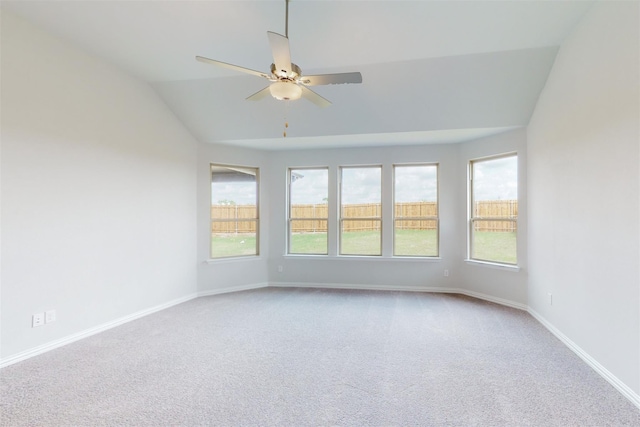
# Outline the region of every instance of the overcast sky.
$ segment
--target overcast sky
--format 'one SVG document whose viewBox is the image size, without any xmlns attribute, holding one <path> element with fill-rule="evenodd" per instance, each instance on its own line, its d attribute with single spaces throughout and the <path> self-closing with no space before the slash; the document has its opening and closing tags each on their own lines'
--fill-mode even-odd
<svg viewBox="0 0 640 427">
<path fill-rule="evenodd" d="M 256 182 L 244 182 L 212 182 L 212 204 L 214 205 L 225 204 L 222 202 L 234 202 L 231 204 L 242 205 L 256 205 Z"/>
<path fill-rule="evenodd" d="M 474 179 L 473 184 L 474 188 L 474 197 L 476 201 L 483 200 L 513 200 L 517 199 L 517 156 L 511 156 L 504 158 L 478 162 L 474 162 Z"/>
<path fill-rule="evenodd" d="M 292 204 L 321 204 L 327 202 L 328 194 L 328 169 L 308 169 L 300 170 L 296 170 L 292 180 L 290 197 Z"/>
<path fill-rule="evenodd" d="M 517 159 L 515 156 L 495 160 L 476 162 L 474 166 L 474 188 L 476 200 L 506 200 L 517 199 Z M 395 168 L 395 202 L 404 202 L 437 201 L 437 170 L 435 166 L 403 166 Z M 381 177 L 379 168 L 343 168 L 342 173 L 343 184 L 342 191 L 343 203 L 349 204 L 368 203 L 381 203 Z M 297 169 L 290 195 L 292 204 L 318 204 L 325 203 L 328 197 L 328 169 Z M 223 201 L 233 201 L 236 205 L 255 204 L 255 196 L 256 184 L 251 182 L 221 182 L 212 184 L 212 203 L 219 204 Z"/>
</svg>

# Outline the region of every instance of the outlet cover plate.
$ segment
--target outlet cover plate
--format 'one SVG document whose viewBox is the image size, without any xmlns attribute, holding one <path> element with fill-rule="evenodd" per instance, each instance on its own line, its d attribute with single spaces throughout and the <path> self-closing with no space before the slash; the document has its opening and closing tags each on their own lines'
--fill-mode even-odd
<svg viewBox="0 0 640 427">
<path fill-rule="evenodd" d="M 32 319 L 32 327 L 36 327 L 43 326 L 45 322 L 45 314 L 43 313 L 36 313 L 38 314 L 33 314 Z"/>
</svg>

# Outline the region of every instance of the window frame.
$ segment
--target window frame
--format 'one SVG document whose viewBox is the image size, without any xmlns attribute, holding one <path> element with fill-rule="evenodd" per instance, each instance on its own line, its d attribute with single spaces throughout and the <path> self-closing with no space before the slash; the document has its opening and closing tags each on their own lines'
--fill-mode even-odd
<svg viewBox="0 0 640 427">
<path fill-rule="evenodd" d="M 209 195 L 210 199 L 209 216 L 209 260 L 222 260 L 236 258 L 258 257 L 260 254 L 260 168 L 253 166 L 232 165 L 212 162 L 209 166 Z M 212 215 L 213 199 L 213 176 L 215 167 L 220 168 L 248 170 L 255 170 L 255 181 L 256 185 L 255 192 L 255 217 L 249 218 L 221 219 L 215 220 Z M 229 223 L 231 222 L 235 223 L 244 222 L 253 222 L 255 225 L 255 254 L 237 254 L 226 256 L 213 256 L 213 243 L 212 239 L 214 223 Z"/>
<path fill-rule="evenodd" d="M 329 250 L 329 207 L 329 184 L 330 178 L 329 174 L 330 170 L 328 166 L 307 166 L 305 167 L 289 167 L 287 170 L 287 232 L 286 247 L 286 254 L 291 255 L 328 256 Z M 301 170 L 326 170 L 327 174 L 327 217 L 300 218 L 294 217 L 292 215 L 291 190 L 292 180 L 292 172 Z M 306 252 L 291 252 L 292 223 L 297 220 L 324 221 L 326 222 L 326 232 L 327 240 L 326 249 L 324 253 Z"/>
<path fill-rule="evenodd" d="M 346 257 L 354 256 L 361 257 L 382 257 L 383 253 L 383 248 L 384 228 L 382 210 L 384 192 L 383 185 L 384 181 L 383 174 L 383 164 L 374 164 L 372 165 L 357 165 L 339 166 L 338 172 L 339 182 L 338 194 L 339 198 L 338 209 L 338 255 Z M 376 217 L 355 217 L 343 218 L 343 185 L 344 184 L 343 173 L 344 169 L 374 169 L 378 169 L 380 173 L 380 215 Z M 379 253 L 375 254 L 371 254 L 343 253 L 343 225 L 345 221 L 377 221 L 379 224 L 380 236 Z"/>
<path fill-rule="evenodd" d="M 440 190 L 439 186 L 440 182 L 440 170 L 439 163 L 435 162 L 428 162 L 424 163 L 400 163 L 392 165 L 392 206 L 392 228 L 393 234 L 392 257 L 398 257 L 423 258 L 439 258 L 440 254 L 440 229 L 439 212 L 440 204 L 439 200 L 440 194 Z M 409 167 L 419 167 L 421 166 L 432 166 L 436 168 L 436 216 L 416 217 L 396 217 L 396 168 Z M 396 223 L 399 221 L 424 221 L 435 221 L 436 225 L 436 255 L 396 255 Z"/>
<path fill-rule="evenodd" d="M 518 220 L 518 216 L 506 218 L 502 217 L 484 217 L 474 216 L 475 207 L 474 188 L 474 164 L 489 161 L 502 159 L 512 157 L 516 157 L 518 188 L 519 186 L 519 168 L 518 159 L 519 157 L 517 152 L 509 152 L 500 154 L 477 158 L 469 160 L 468 165 L 468 216 L 467 239 L 467 258 L 469 261 L 511 267 L 517 267 L 519 260 L 517 247 L 518 245 L 518 234 L 519 227 Z M 515 263 L 477 258 L 473 258 L 474 248 L 474 224 L 479 221 L 490 221 L 512 222 L 515 228 L 516 242 L 515 254 L 516 258 Z M 518 190 L 517 200 L 519 204 L 520 195 Z"/>
</svg>

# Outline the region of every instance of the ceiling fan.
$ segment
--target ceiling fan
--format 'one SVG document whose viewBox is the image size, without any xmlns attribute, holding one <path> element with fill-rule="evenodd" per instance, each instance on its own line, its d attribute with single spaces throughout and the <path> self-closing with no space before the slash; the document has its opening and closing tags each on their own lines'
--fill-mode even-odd
<svg viewBox="0 0 640 427">
<path fill-rule="evenodd" d="M 288 6 L 289 0 L 285 0 L 286 5 L 285 20 L 285 36 L 268 30 L 267 34 L 274 61 L 270 67 L 270 74 L 200 56 L 195 56 L 198 61 L 250 74 L 264 78 L 272 82 L 266 87 L 245 99 L 255 101 L 265 98 L 269 94 L 279 100 L 296 100 L 302 97 L 321 107 L 328 107 L 332 103 L 307 87 L 311 86 L 352 83 L 362 83 L 362 75 L 358 72 L 311 75 L 303 75 L 299 66 L 291 62 L 288 34 Z"/>
</svg>

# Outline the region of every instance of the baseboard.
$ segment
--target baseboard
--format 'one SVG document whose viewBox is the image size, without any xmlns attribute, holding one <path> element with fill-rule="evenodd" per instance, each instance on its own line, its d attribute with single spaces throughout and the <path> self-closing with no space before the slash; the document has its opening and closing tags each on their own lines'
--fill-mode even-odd
<svg viewBox="0 0 640 427">
<path fill-rule="evenodd" d="M 0 368 L 2 368 L 41 354 L 110 329 L 143 317 L 196 298 L 198 294 L 192 294 L 146 309 L 131 314 L 68 336 L 36 347 L 16 354 L 0 360 Z"/>
<path fill-rule="evenodd" d="M 480 293 L 457 288 L 436 287 L 418 286 L 420 287 L 410 286 L 373 285 L 334 283 L 311 283 L 289 282 L 270 282 L 268 286 L 277 287 L 290 287 L 313 288 L 345 289 L 368 290 L 394 291 L 413 292 L 448 293 L 464 295 L 494 303 L 522 310 L 527 311 L 528 307 L 524 304 Z"/>
<path fill-rule="evenodd" d="M 463 289 L 456 289 L 457 293 L 483 300 L 505 306 L 525 311 L 528 311 L 528 305 L 509 300 L 501 298 L 496 297 L 489 295 Z"/>
<path fill-rule="evenodd" d="M 361 284 L 329 283 L 299 282 L 269 282 L 270 287 L 304 288 L 335 289 L 367 290 L 393 291 L 414 292 L 429 292 L 430 290 L 433 292 L 445 292 L 450 288 L 430 288 L 424 287 L 402 286 L 375 285 Z"/>
<path fill-rule="evenodd" d="M 203 291 L 199 291 L 197 294 L 198 297 L 209 296 L 227 293 L 243 291 L 256 289 L 268 287 L 269 283 L 264 282 L 262 283 L 240 285 L 222 288 Z"/>
<path fill-rule="evenodd" d="M 631 389 L 581 348 L 559 330 L 533 309 L 529 308 L 528 312 L 539 322 L 587 364 L 637 407 L 640 409 L 640 396 Z"/>
</svg>

